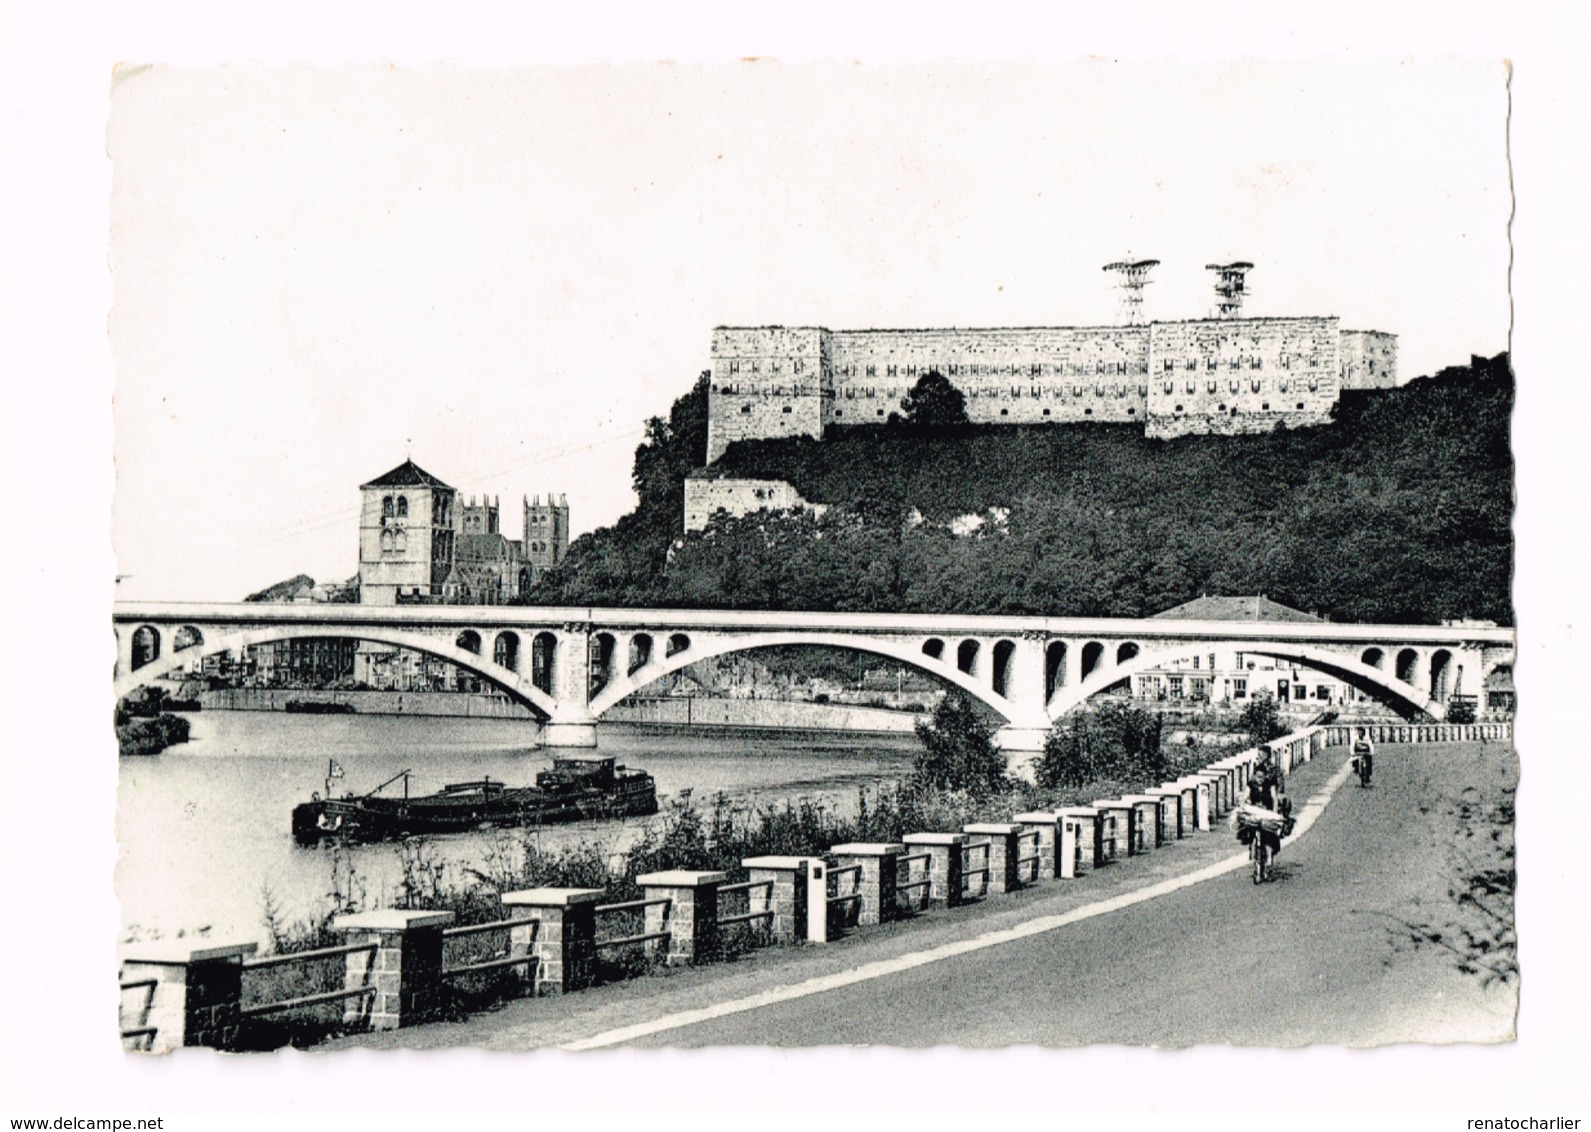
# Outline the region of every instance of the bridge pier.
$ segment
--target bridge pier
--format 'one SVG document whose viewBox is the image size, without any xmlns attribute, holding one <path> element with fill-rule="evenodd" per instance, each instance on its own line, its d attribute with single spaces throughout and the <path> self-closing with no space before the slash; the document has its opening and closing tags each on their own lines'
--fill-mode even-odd
<svg viewBox="0 0 1591 1132">
<path fill-rule="evenodd" d="M 1038 756 L 1043 750 L 1049 731 L 1048 727 L 1007 724 L 995 733 L 994 740 L 997 747 L 1008 755 L 1008 769 L 1011 774 L 1031 782 L 1036 781 L 1036 767 Z"/>
<path fill-rule="evenodd" d="M 597 724 L 595 720 L 585 721 L 563 721 L 551 720 L 544 724 L 542 734 L 543 744 L 548 747 L 563 748 L 593 748 L 597 746 Z"/>
</svg>

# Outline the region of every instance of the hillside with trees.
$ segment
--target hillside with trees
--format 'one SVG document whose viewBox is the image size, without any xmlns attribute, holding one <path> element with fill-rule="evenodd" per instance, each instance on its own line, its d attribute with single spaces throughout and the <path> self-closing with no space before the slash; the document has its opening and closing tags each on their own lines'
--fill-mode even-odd
<svg viewBox="0 0 1591 1132">
<path fill-rule="evenodd" d="M 1149 439 L 1133 428 L 1107 425 L 971 426 L 957 423 L 941 389 L 919 389 L 915 417 L 868 429 L 837 430 L 822 442 L 805 438 L 738 443 L 705 471 L 706 378 L 676 403 L 668 420 L 653 418 L 634 462 L 638 507 L 616 524 L 576 540 L 564 565 L 544 578 L 529 600 L 550 604 L 1146 616 L 1205 594 L 1256 594 L 1339 621 L 1422 623 L 1474 617 L 1511 625 L 1513 463 L 1508 434 L 1515 386 L 1506 354 L 1376 393 L 1344 393 L 1331 425 L 1255 436 Z M 683 479 L 689 474 L 786 479 L 808 500 L 829 504 L 826 514 L 721 516 L 705 531 L 686 536 L 682 528 Z"/>
</svg>

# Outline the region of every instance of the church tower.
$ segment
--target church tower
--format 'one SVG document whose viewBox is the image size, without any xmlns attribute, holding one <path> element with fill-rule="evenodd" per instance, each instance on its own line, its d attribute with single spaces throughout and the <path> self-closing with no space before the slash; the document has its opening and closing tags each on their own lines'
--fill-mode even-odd
<svg viewBox="0 0 1591 1132">
<path fill-rule="evenodd" d="M 566 496 L 549 494 L 544 505 L 539 495 L 524 499 L 523 558 L 536 576 L 562 562 L 567 552 L 569 540 L 569 510 Z"/>
<path fill-rule="evenodd" d="M 442 600 L 443 586 L 454 568 L 456 532 L 456 490 L 407 459 L 402 465 L 361 486 L 360 551 L 360 587 L 362 604 L 390 605 L 411 601 Z"/>
</svg>

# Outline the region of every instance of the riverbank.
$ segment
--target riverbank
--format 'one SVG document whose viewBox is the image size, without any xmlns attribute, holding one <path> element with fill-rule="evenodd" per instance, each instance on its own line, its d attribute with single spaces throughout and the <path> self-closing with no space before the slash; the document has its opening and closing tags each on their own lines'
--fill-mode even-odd
<svg viewBox="0 0 1591 1132">
<path fill-rule="evenodd" d="M 917 717 L 914 713 L 857 705 L 699 697 L 663 697 L 628 701 L 611 707 L 602 717 L 603 721 L 672 729 L 709 727 L 772 731 L 840 731 L 886 734 L 912 734 Z M 239 688 L 204 691 L 198 697 L 204 710 L 265 711 L 286 712 L 290 703 L 344 704 L 358 714 L 535 720 L 534 712 L 499 693 L 414 692 Z"/>
</svg>

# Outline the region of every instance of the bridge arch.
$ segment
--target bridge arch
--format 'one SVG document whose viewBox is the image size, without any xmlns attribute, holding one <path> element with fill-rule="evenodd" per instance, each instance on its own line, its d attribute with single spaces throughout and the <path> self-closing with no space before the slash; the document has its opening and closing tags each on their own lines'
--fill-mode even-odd
<svg viewBox="0 0 1591 1132">
<path fill-rule="evenodd" d="M 372 625 L 322 625 L 279 625 L 214 636 L 189 649 L 163 656 L 130 671 L 117 673 L 113 692 L 118 700 L 135 690 L 199 658 L 224 652 L 239 651 L 249 646 L 293 639 L 339 637 L 397 646 L 434 656 L 477 675 L 543 715 L 555 719 L 560 713 L 558 702 L 520 674 L 462 648 L 445 637 Z"/>
<path fill-rule="evenodd" d="M 1242 652 L 1297 662 L 1346 680 L 1358 686 L 1378 688 L 1395 701 L 1414 711 L 1439 719 L 1443 717 L 1446 708 L 1412 683 L 1398 679 L 1351 656 L 1298 642 L 1244 642 Z M 1208 641 L 1185 644 L 1135 656 L 1123 664 L 1096 672 L 1074 688 L 1066 690 L 1051 703 L 1048 712 L 1051 721 L 1080 706 L 1095 695 L 1137 674 L 1201 654 L 1209 648 Z"/>
<path fill-rule="evenodd" d="M 145 624 L 136 628 L 132 633 L 130 656 L 130 667 L 134 670 L 141 670 L 159 661 L 161 657 L 161 646 L 162 636 L 160 630 L 153 625 Z"/>
<path fill-rule="evenodd" d="M 993 688 L 982 686 L 974 677 L 956 667 L 953 659 L 936 661 L 922 653 L 920 644 L 830 632 L 791 631 L 763 633 L 744 637 L 713 637 L 692 642 L 689 648 L 663 658 L 623 678 L 613 680 L 591 699 L 590 713 L 598 717 L 626 697 L 690 664 L 721 656 L 763 648 L 785 646 L 824 646 L 880 656 L 931 675 L 978 700 L 1009 722 L 1044 725 L 1042 717 L 1026 721 L 1021 706 L 994 693 Z"/>
</svg>

